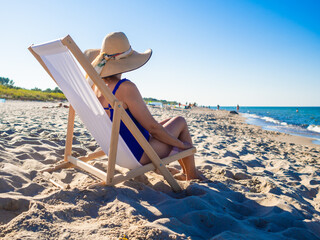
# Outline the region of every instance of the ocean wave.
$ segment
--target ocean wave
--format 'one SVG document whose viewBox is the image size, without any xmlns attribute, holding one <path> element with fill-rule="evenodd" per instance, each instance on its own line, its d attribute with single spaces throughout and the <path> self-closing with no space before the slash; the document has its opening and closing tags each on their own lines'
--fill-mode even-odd
<svg viewBox="0 0 320 240">
<path fill-rule="evenodd" d="M 310 125 L 306 128 L 311 131 L 318 132 L 320 133 L 320 126 L 318 125 Z"/>
<path fill-rule="evenodd" d="M 247 118 L 255 119 L 259 119 L 265 121 L 265 122 L 269 122 L 277 125 L 285 126 L 289 127 L 290 126 L 292 126 L 286 122 L 282 122 L 273 118 L 265 116 L 266 117 L 260 116 L 259 116 L 255 114 L 244 113 L 243 116 Z"/>
<path fill-rule="evenodd" d="M 242 115 L 247 118 L 250 118 L 248 117 L 253 118 L 261 118 L 261 117 L 255 114 L 245 113 L 242 114 Z"/>
<path fill-rule="evenodd" d="M 277 124 L 281 124 L 281 122 L 277 120 L 270 117 L 263 117 L 260 119 L 267 121 L 267 122 L 271 122 Z"/>
<path fill-rule="evenodd" d="M 320 144 L 320 126 L 317 121 L 320 120 L 320 115 L 316 115 L 317 119 L 311 117 L 312 121 L 310 121 L 310 117 L 307 113 L 306 116 L 300 115 L 300 110 L 298 115 L 294 110 L 294 114 L 276 109 L 277 111 L 271 113 L 267 115 L 266 110 L 265 112 L 259 111 L 255 112 L 253 111 L 249 111 L 240 114 L 246 118 L 246 123 L 260 126 L 264 129 L 274 131 L 281 132 L 289 134 L 312 138 L 317 140 L 316 144 Z"/>
<path fill-rule="evenodd" d="M 264 116 L 259 116 L 255 114 L 245 113 L 242 115 L 247 118 L 262 120 L 267 123 L 268 122 L 285 128 L 286 129 L 296 132 L 297 131 L 303 131 L 307 130 L 315 132 L 320 133 L 320 125 L 309 125 L 303 124 L 299 126 L 300 125 L 293 125 L 286 123 L 288 122 L 283 122 L 270 117 Z"/>
</svg>

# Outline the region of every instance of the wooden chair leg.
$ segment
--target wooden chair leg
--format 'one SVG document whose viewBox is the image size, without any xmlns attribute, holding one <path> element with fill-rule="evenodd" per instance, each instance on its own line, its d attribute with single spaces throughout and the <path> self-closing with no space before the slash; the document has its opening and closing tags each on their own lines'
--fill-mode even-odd
<svg viewBox="0 0 320 240">
<path fill-rule="evenodd" d="M 73 137 L 74 125 L 75 115 L 75 111 L 71 105 L 70 104 L 69 110 L 68 121 L 67 132 L 65 148 L 64 161 L 68 161 L 68 156 L 70 156 L 72 151 L 72 143 Z"/>
<path fill-rule="evenodd" d="M 114 106 L 114 113 L 112 127 L 111 138 L 109 151 L 109 155 L 107 172 L 107 176 L 106 183 L 111 186 L 113 180 L 115 168 L 116 160 L 118 145 L 119 136 L 120 124 L 122 110 L 122 106 L 121 102 L 117 101 L 115 101 Z"/>
</svg>

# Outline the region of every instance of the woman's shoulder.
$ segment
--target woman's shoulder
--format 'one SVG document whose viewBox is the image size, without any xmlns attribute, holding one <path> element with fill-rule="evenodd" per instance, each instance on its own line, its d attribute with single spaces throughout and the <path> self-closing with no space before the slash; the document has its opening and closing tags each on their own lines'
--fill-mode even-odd
<svg viewBox="0 0 320 240">
<path fill-rule="evenodd" d="M 119 87 L 118 91 L 116 92 L 118 96 L 121 100 L 125 102 L 134 99 L 141 97 L 141 95 L 136 85 L 132 82 L 126 79 L 126 81 L 124 81 L 122 80 L 123 81 L 121 84 Z"/>
<path fill-rule="evenodd" d="M 137 86 L 131 81 L 127 79 L 123 79 L 123 82 L 121 84 L 121 88 L 125 91 L 132 91 L 137 90 Z"/>
</svg>

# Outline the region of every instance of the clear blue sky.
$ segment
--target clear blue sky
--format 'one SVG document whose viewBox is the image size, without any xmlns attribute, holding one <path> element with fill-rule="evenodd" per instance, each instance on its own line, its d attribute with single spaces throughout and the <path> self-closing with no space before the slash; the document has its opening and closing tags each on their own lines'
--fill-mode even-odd
<svg viewBox="0 0 320 240">
<path fill-rule="evenodd" d="M 148 48 L 153 49 L 153 56 L 145 66 L 124 76 L 136 83 L 144 97 L 154 97 L 159 99 L 176 100 L 182 102 L 196 102 L 202 105 L 239 106 L 320 106 L 320 2 L 316 0 L 312 1 L 280 0 L 166 0 L 156 1 L 132 0 L 122 1 L 92 0 L 18 1 L 0 0 L 0 29 L 1 33 L 0 56 L 0 76 L 14 80 L 16 86 L 27 88 L 38 87 L 42 89 L 54 88 L 55 84 L 29 52 L 26 48 L 33 43 L 40 43 L 70 35 L 82 50 L 89 48 L 99 48 L 105 35 L 113 31 L 122 31 L 126 33 L 133 48 L 138 51 L 144 51 Z"/>
</svg>

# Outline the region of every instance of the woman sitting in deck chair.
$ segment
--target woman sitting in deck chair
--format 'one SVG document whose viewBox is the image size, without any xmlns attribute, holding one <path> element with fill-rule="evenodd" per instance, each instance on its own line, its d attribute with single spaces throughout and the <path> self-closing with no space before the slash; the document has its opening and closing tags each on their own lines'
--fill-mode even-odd
<svg viewBox="0 0 320 240">
<path fill-rule="evenodd" d="M 173 149 L 187 149 L 192 147 L 192 140 L 188 130 L 187 123 L 183 117 L 176 117 L 165 120 L 159 123 L 153 118 L 141 96 L 139 91 L 134 83 L 126 79 L 121 79 L 121 74 L 127 72 L 134 70 L 144 65 L 150 59 L 152 52 L 150 49 L 143 53 L 138 53 L 132 49 L 125 34 L 121 32 L 115 32 L 107 35 L 103 41 L 101 49 L 90 49 L 85 51 L 85 54 L 110 89 L 119 101 L 123 102 L 123 107 L 153 148 L 160 158 L 167 157 Z M 143 165 L 151 162 L 142 148 L 124 124 L 121 121 L 120 130 L 120 134 L 137 160 Z M 175 176 L 178 180 L 205 179 L 196 169 L 194 159 L 194 155 L 178 160 L 184 172 Z M 112 121 L 113 115 L 113 110 L 107 101 L 102 95 L 98 88 L 93 86 L 96 95 Z"/>
</svg>

